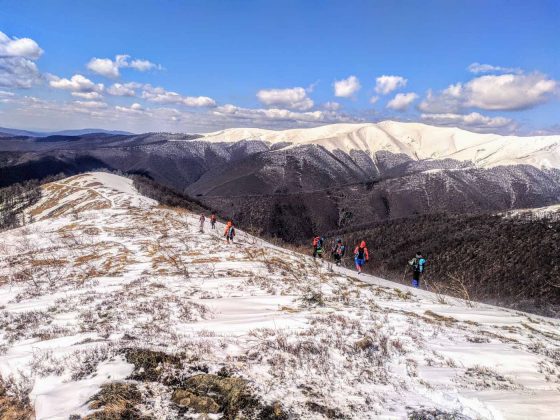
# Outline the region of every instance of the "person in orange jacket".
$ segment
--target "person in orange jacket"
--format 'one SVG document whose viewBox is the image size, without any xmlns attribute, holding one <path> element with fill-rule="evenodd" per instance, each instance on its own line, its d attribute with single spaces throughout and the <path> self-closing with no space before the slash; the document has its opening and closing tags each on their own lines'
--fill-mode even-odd
<svg viewBox="0 0 560 420">
<path fill-rule="evenodd" d="M 355 248 L 354 252 L 355 258 L 354 257 L 356 269 L 359 275 L 362 271 L 362 268 L 367 261 L 369 261 L 369 254 L 368 250 L 366 246 L 366 242 L 362 240 L 360 244 Z"/>
<path fill-rule="evenodd" d="M 235 235 L 235 230 L 233 224 L 233 223 L 231 220 L 227 222 L 224 232 L 224 238 L 225 236 L 228 244 L 229 244 L 230 240 L 231 240 L 232 243 Z"/>
</svg>

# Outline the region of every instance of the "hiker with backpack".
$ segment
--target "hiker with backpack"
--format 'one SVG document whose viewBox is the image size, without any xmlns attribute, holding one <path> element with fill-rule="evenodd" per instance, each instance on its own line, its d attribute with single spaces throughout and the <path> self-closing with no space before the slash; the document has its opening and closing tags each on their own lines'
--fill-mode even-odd
<svg viewBox="0 0 560 420">
<path fill-rule="evenodd" d="M 200 216 L 199 220 L 200 224 L 200 233 L 203 233 L 204 231 L 204 227 L 205 219 L 206 219 L 203 213 Z"/>
<path fill-rule="evenodd" d="M 362 268 L 365 264 L 365 263 L 369 261 L 369 254 L 368 250 L 366 246 L 366 242 L 362 240 L 360 244 L 356 247 L 354 251 L 354 255 L 355 265 L 359 275 L 360 274 L 362 273 Z"/>
<path fill-rule="evenodd" d="M 319 236 L 315 236 L 313 239 L 313 258 L 318 258 L 316 257 L 322 258 L 323 248 L 324 238 L 323 238 Z"/>
<path fill-rule="evenodd" d="M 211 229 L 214 230 L 216 229 L 215 225 L 216 225 L 217 218 L 215 213 L 212 213 L 210 219 L 211 225 Z"/>
<path fill-rule="evenodd" d="M 233 223 L 231 220 L 227 222 L 224 232 L 224 237 L 226 237 L 227 243 L 233 242 L 235 235 L 235 230 L 233 224 Z"/>
<path fill-rule="evenodd" d="M 345 254 L 346 248 L 341 239 L 337 239 L 336 243 L 334 244 L 332 248 L 331 253 L 336 265 L 339 266 Z"/>
<path fill-rule="evenodd" d="M 417 252 L 414 258 L 409 261 L 409 264 L 412 268 L 413 275 L 412 284 L 413 287 L 418 288 L 420 287 L 420 276 L 423 272 L 425 267 L 426 261 L 423 257 L 421 252 Z"/>
</svg>

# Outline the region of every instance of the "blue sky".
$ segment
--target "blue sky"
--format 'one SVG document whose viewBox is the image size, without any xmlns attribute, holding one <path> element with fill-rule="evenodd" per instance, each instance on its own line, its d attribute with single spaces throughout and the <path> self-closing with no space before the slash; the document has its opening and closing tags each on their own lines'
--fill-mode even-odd
<svg viewBox="0 0 560 420">
<path fill-rule="evenodd" d="M 362 122 L 393 119 L 463 127 L 474 131 L 512 133 L 560 133 L 560 1 L 277 1 L 100 1 L 37 0 L 0 2 L 0 126 L 34 129 L 56 129 L 94 127 L 139 131 L 208 131 L 237 126 L 254 126 L 274 128 L 304 127 L 337 122 Z"/>
</svg>

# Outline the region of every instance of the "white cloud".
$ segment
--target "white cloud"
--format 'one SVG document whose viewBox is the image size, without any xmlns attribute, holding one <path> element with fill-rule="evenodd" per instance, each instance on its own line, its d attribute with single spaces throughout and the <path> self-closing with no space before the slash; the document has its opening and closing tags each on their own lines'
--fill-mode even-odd
<svg viewBox="0 0 560 420">
<path fill-rule="evenodd" d="M 100 75 L 111 78 L 115 78 L 120 75 L 118 66 L 116 62 L 110 59 L 106 58 L 103 59 L 99 58 L 93 58 L 87 63 L 87 68 L 93 72 Z"/>
<path fill-rule="evenodd" d="M 107 58 L 93 58 L 88 62 L 87 67 L 88 69 L 97 74 L 110 78 L 116 78 L 120 76 L 120 68 L 132 68 L 142 72 L 154 69 L 162 69 L 161 65 L 156 64 L 144 59 L 136 59 L 130 60 L 130 56 L 126 54 L 122 54 L 120 55 L 116 55 L 114 60 Z"/>
<path fill-rule="evenodd" d="M 0 32 L 0 87 L 23 88 L 29 88 L 41 81 L 41 76 L 35 62 L 42 55 L 43 51 L 34 40 L 27 38 L 11 38 L 2 32 Z"/>
<path fill-rule="evenodd" d="M 490 110 L 516 110 L 530 108 L 546 101 L 552 93 L 556 91 L 558 83 L 539 73 L 534 73 L 527 75 L 518 75 L 508 74 L 496 76 L 490 75 L 483 76 L 472 80 L 465 87 L 466 92 L 468 93 L 467 106 Z"/>
<path fill-rule="evenodd" d="M 330 101 L 325 103 L 321 106 L 325 109 L 331 111 L 336 111 L 340 109 L 341 107 L 340 103 L 332 101 Z"/>
<path fill-rule="evenodd" d="M 510 73 L 521 74 L 522 70 L 518 68 L 504 67 L 487 64 L 483 64 L 476 62 L 470 64 L 467 68 L 467 70 L 474 74 L 487 73 L 495 73 L 493 72 L 502 73 Z"/>
<path fill-rule="evenodd" d="M 258 91 L 256 95 L 260 102 L 265 105 L 292 109 L 296 110 L 307 111 L 313 107 L 314 103 L 307 95 L 306 89 L 299 87 L 293 87 L 295 88 L 279 89 L 263 89 Z"/>
<path fill-rule="evenodd" d="M 145 85 L 142 94 L 142 98 L 152 102 L 166 104 L 182 104 L 191 107 L 211 107 L 216 106 L 216 102 L 214 99 L 204 96 L 199 96 L 195 97 L 189 96 L 184 96 L 172 91 L 168 91 L 161 87 L 153 87 L 149 85 Z"/>
<path fill-rule="evenodd" d="M 378 96 L 374 96 L 370 98 L 369 103 L 373 105 L 377 103 L 379 99 L 379 97 Z"/>
<path fill-rule="evenodd" d="M 404 111 L 408 109 L 408 108 L 418 97 L 417 93 L 410 92 L 412 93 L 400 93 L 396 94 L 394 98 L 387 103 L 387 108 L 399 111 Z"/>
<path fill-rule="evenodd" d="M 360 83 L 357 77 L 352 75 L 345 79 L 340 80 L 334 82 L 334 92 L 335 96 L 340 97 L 350 97 L 354 95 L 361 87 Z"/>
<path fill-rule="evenodd" d="M 75 104 L 81 107 L 87 108 L 98 109 L 102 109 L 107 108 L 107 104 L 103 102 L 95 101 L 74 101 L 74 105 Z"/>
<path fill-rule="evenodd" d="M 299 123 L 316 125 L 323 123 L 348 122 L 354 122 L 358 121 L 357 119 L 331 111 L 319 111 L 297 112 L 284 109 L 258 109 L 244 108 L 229 104 L 215 108 L 213 115 L 239 120 L 246 120 L 252 122 L 249 124 L 269 125 L 273 122 L 278 123 Z"/>
<path fill-rule="evenodd" d="M 436 113 L 457 112 L 466 108 L 477 108 L 485 110 L 519 110 L 531 108 L 548 101 L 558 90 L 558 82 L 540 73 L 518 74 L 486 75 L 475 78 L 464 84 L 458 83 L 450 86 L 437 95 L 430 91 L 425 100 L 418 106 L 421 111 L 429 113 Z"/>
<path fill-rule="evenodd" d="M 468 114 L 456 114 L 452 113 L 434 114 L 422 114 L 421 119 L 429 123 L 439 125 L 464 127 L 474 129 L 481 129 L 485 130 L 505 128 L 513 128 L 515 125 L 511 119 L 503 117 L 489 117 L 476 112 L 473 112 Z"/>
<path fill-rule="evenodd" d="M 142 114 L 146 111 L 145 110 L 139 103 L 133 103 L 130 107 L 126 107 L 118 106 L 115 107 L 116 110 L 121 112 L 135 114 Z"/>
<path fill-rule="evenodd" d="M 104 88 L 104 84 L 97 84 L 93 82 L 89 79 L 79 74 L 77 74 L 68 79 L 64 78 L 60 78 L 56 76 L 51 75 L 49 76 L 50 80 L 49 83 L 52 88 L 68 90 L 75 92 L 87 93 L 92 92 L 102 92 Z"/>
<path fill-rule="evenodd" d="M 386 95 L 390 93 L 399 88 L 406 86 L 408 80 L 400 76 L 388 75 L 383 75 L 376 78 L 375 92 L 382 95 Z"/>
<path fill-rule="evenodd" d="M 102 98 L 102 96 L 99 92 L 93 91 L 91 92 L 72 92 L 71 95 L 75 97 L 77 97 L 88 100 L 98 100 Z"/>
<path fill-rule="evenodd" d="M 129 67 L 135 69 L 142 72 L 148 71 L 154 69 L 161 69 L 161 66 L 151 62 L 147 60 L 139 59 L 133 59 L 128 66 Z"/>
<path fill-rule="evenodd" d="M 136 89 L 141 87 L 142 85 L 138 83 L 134 82 L 131 82 L 122 84 L 120 83 L 115 83 L 107 89 L 107 93 L 114 96 L 126 96 L 131 97 L 136 96 Z"/>
<path fill-rule="evenodd" d="M 42 55 L 43 51 L 35 41 L 29 38 L 10 38 L 4 33 L 0 31 L 0 58 L 16 57 L 25 58 L 32 60 L 37 60 Z"/>
</svg>

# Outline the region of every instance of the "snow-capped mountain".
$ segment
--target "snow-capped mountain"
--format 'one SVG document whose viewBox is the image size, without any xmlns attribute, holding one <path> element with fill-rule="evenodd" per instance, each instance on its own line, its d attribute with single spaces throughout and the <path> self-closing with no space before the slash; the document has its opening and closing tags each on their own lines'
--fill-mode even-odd
<svg viewBox="0 0 560 420">
<path fill-rule="evenodd" d="M 234 217 L 244 224 L 257 224 L 264 231 L 291 241 L 306 238 L 316 232 L 324 232 L 380 221 L 424 214 L 498 212 L 560 204 L 560 136 L 521 137 L 474 133 L 454 128 L 435 127 L 422 124 L 386 121 L 375 124 L 336 124 L 316 128 L 276 131 L 257 129 L 230 129 L 203 135 L 152 133 L 139 135 L 63 137 L 45 138 L 0 138 L 0 187 L 21 181 L 60 173 L 73 174 L 101 168 L 144 174 L 169 187 L 188 194 L 225 215 Z"/>
<path fill-rule="evenodd" d="M 336 124 L 313 128 L 284 130 L 280 131 L 246 128 L 236 128 L 205 134 L 203 139 L 212 142 L 235 142 L 248 139 L 261 140 L 275 144 L 280 143 L 288 143 L 293 147 L 312 144 L 321 146 L 330 151 L 339 150 L 348 154 L 354 151 L 367 152 L 372 158 L 377 153 L 382 151 L 397 154 L 403 154 L 415 160 L 438 159 L 449 159 L 471 162 L 480 168 L 489 168 L 501 165 L 531 165 L 540 169 L 549 168 L 560 168 L 560 135 L 526 137 L 476 133 L 456 128 L 431 126 L 425 124 L 384 121 L 379 123 L 357 124 Z"/>
<path fill-rule="evenodd" d="M 554 419 L 560 408 L 559 321 L 416 290 L 367 275 L 356 276 L 351 269 L 339 268 L 270 244 L 238 230 L 234 244 L 227 245 L 222 237 L 223 225 L 200 232 L 199 216 L 179 209 L 161 207 L 135 190 L 129 179 L 105 173 L 87 173 L 44 185 L 42 199 L 26 211 L 27 226 L 0 233 L 0 400 L 22 418 L 64 419 L 90 415 L 163 418 L 196 417 L 208 412 L 211 418 L 243 415 L 270 419 L 375 418 L 427 418 L 431 415 L 460 419 Z"/>
</svg>

